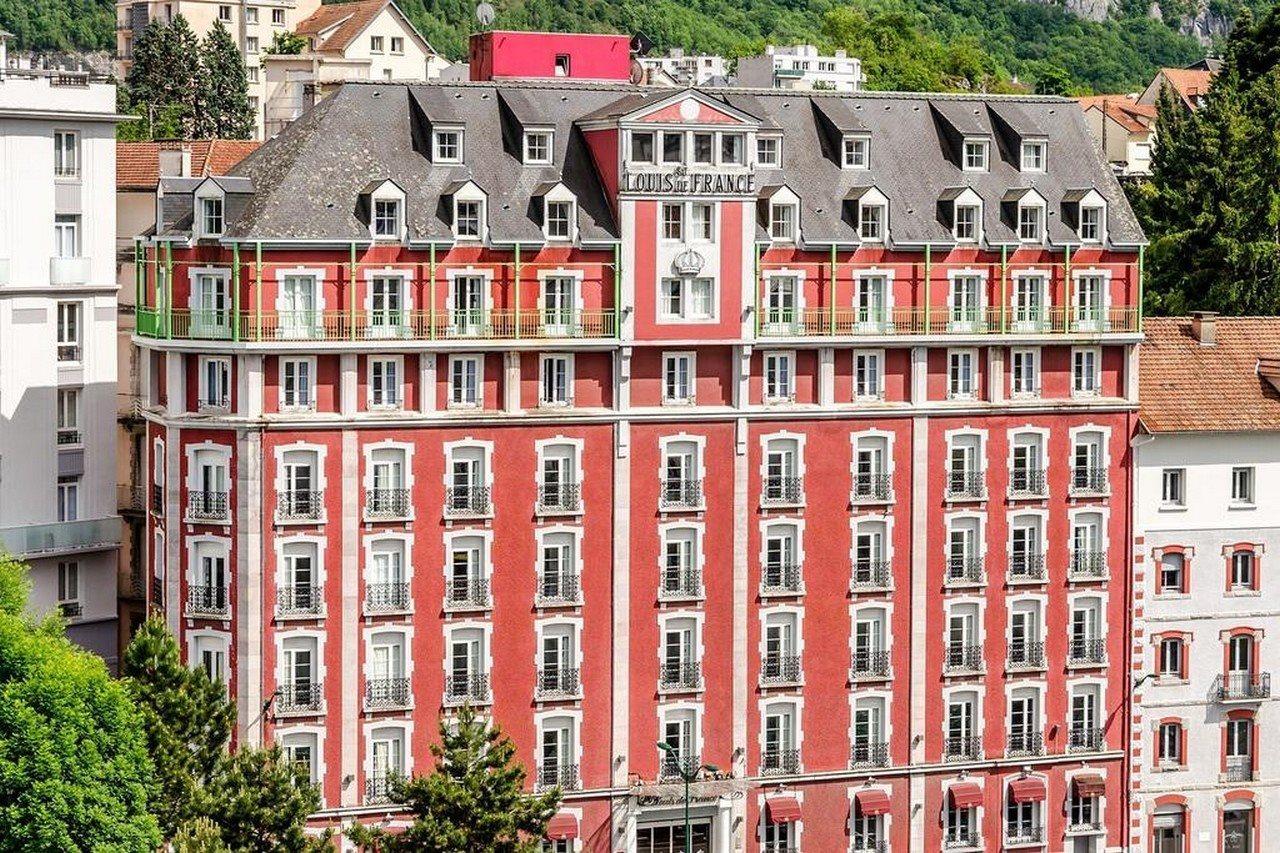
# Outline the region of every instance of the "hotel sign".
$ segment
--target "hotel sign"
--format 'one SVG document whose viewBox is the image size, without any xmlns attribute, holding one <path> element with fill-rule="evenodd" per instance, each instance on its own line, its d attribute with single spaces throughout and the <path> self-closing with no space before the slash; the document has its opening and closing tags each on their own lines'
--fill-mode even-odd
<svg viewBox="0 0 1280 853">
<path fill-rule="evenodd" d="M 619 191 L 623 193 L 657 195 L 755 196 L 756 192 L 756 177 L 753 171 L 732 173 L 701 171 L 691 171 L 682 165 L 668 171 L 622 172 Z"/>
</svg>

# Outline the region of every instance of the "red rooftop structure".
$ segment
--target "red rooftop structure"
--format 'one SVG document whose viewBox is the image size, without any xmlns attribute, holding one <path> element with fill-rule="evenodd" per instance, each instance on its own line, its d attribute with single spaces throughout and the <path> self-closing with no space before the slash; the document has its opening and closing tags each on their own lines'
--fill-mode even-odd
<svg viewBox="0 0 1280 853">
<path fill-rule="evenodd" d="M 630 73 L 630 40 L 628 36 L 615 34 L 552 33 L 502 31 L 474 33 L 470 39 L 469 64 L 472 82 L 502 79 L 571 78 L 586 80 L 627 81 Z"/>
</svg>

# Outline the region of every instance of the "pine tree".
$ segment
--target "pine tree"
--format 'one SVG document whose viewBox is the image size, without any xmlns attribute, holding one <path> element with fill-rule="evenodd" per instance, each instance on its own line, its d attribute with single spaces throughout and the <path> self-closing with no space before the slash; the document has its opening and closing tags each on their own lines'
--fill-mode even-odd
<svg viewBox="0 0 1280 853">
<path fill-rule="evenodd" d="M 472 708 L 464 707 L 454 719 L 440 720 L 440 743 L 431 745 L 436 767 L 431 774 L 395 783 L 392 796 L 414 816 L 411 826 L 397 834 L 358 825 L 350 827 L 347 835 L 356 843 L 383 853 L 413 852 L 418 853 L 447 853 L 484 850 L 493 853 L 535 853 L 541 849 L 541 839 L 560 802 L 559 788 L 535 796 L 524 792 L 526 770 L 516 761 L 514 744 L 497 727 L 478 718 Z"/>
<path fill-rule="evenodd" d="M 200 64 L 203 72 L 197 106 L 195 132 L 199 137 L 245 139 L 252 137 L 254 129 L 254 116 L 249 104 L 247 79 L 243 57 L 223 24 L 219 20 L 205 37 L 200 47 Z"/>
<path fill-rule="evenodd" d="M 131 65 L 125 81 L 122 107 L 140 116 L 139 121 L 124 129 L 123 135 L 132 138 L 159 138 L 191 135 L 197 115 L 199 64 L 198 42 L 186 19 L 180 13 L 168 24 L 152 20 L 134 40 Z"/>
<path fill-rule="evenodd" d="M 193 820 L 183 825 L 172 840 L 171 845 L 173 853 L 232 853 L 231 849 L 223 842 L 219 828 L 211 819 L 202 817 Z"/>
<path fill-rule="evenodd" d="M 321 807 L 319 791 L 302 768 L 286 760 L 277 745 L 263 749 L 241 748 L 225 758 L 208 791 L 210 814 L 216 816 L 222 842 L 237 853 L 304 853 L 330 850 L 329 835 L 309 836 L 304 832 L 307 817 Z"/>
</svg>

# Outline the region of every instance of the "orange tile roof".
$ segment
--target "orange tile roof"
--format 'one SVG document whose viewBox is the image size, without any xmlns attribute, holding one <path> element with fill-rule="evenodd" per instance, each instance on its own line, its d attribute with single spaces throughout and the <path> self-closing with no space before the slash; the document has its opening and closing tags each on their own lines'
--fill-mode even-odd
<svg viewBox="0 0 1280 853">
<path fill-rule="evenodd" d="M 1150 130 L 1157 113 L 1156 107 L 1137 103 L 1135 97 L 1128 95 L 1097 95 L 1081 97 L 1078 100 L 1083 110 L 1087 111 L 1095 107 L 1105 110 L 1106 115 L 1130 132 L 1138 133 Z"/>
<path fill-rule="evenodd" d="M 1280 379 L 1269 367 L 1280 354 L 1280 317 L 1218 317 L 1215 321 L 1215 345 L 1202 346 L 1192 334 L 1192 319 L 1182 318 L 1147 318 L 1144 322 L 1145 341 L 1140 347 L 1140 419 L 1149 432 L 1258 431 L 1280 430 Z"/>
<path fill-rule="evenodd" d="M 355 0 L 351 2 L 340 2 L 323 5 L 307 18 L 299 23 L 295 31 L 299 36 L 314 37 L 332 28 L 338 28 L 322 42 L 315 45 L 316 51 L 344 51 L 388 4 L 390 0 Z"/>
<path fill-rule="evenodd" d="M 185 144 L 191 151 L 191 176 L 225 175 L 237 164 L 261 145 L 258 141 L 244 140 L 208 139 L 208 140 L 141 142 L 117 142 L 117 190 L 154 190 L 159 180 L 159 155 L 161 150 L 172 150 Z"/>
<path fill-rule="evenodd" d="M 1195 97 L 1206 95 L 1211 86 L 1214 73 L 1210 71 L 1201 69 L 1173 68 L 1162 68 L 1160 73 L 1189 107 L 1196 108 Z"/>
</svg>

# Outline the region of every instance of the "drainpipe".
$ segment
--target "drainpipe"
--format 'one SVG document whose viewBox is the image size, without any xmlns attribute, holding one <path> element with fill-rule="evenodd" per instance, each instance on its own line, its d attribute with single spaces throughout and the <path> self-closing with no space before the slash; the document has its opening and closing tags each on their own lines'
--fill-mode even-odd
<svg viewBox="0 0 1280 853">
<path fill-rule="evenodd" d="M 1142 332 L 1144 313 L 1145 263 L 1145 245 L 1139 247 L 1138 268 L 1137 332 Z"/>
<path fill-rule="evenodd" d="M 837 265 L 837 246 L 833 241 L 830 251 L 830 274 L 829 323 L 830 333 L 833 337 L 836 332 L 837 317 L 836 313 L 837 297 L 837 284 L 838 280 Z"/>
<path fill-rule="evenodd" d="M 924 265 L 925 269 L 924 284 L 924 333 L 928 334 L 931 329 L 931 295 L 932 273 L 932 248 L 931 244 L 926 244 L 924 248 Z"/>
<path fill-rule="evenodd" d="M 514 245 L 514 263 L 513 267 L 514 279 L 514 309 L 513 313 L 514 327 L 514 337 L 518 339 L 522 337 L 520 319 L 521 279 L 521 244 L 517 241 Z"/>
<path fill-rule="evenodd" d="M 621 320 L 622 316 L 621 295 L 621 269 L 620 264 L 621 242 L 614 244 L 614 252 L 613 275 L 614 280 L 613 325 L 613 336 L 621 338 Z"/>
<path fill-rule="evenodd" d="M 356 256 L 357 250 L 355 242 L 351 242 L 349 248 L 350 256 L 349 265 L 349 287 L 350 291 L 349 300 L 350 334 L 351 341 L 357 340 L 356 316 L 357 306 L 356 283 Z"/>
<path fill-rule="evenodd" d="M 173 335 L 172 320 L 173 313 L 172 298 L 172 285 L 173 263 L 172 242 L 166 242 L 165 280 L 164 285 L 165 290 L 166 338 L 172 339 Z"/>
<path fill-rule="evenodd" d="M 1008 244 L 1001 246 L 1001 309 L 1000 325 L 1002 334 L 1007 332 L 1007 320 L 1008 316 L 1007 293 L 1008 261 Z"/>
<path fill-rule="evenodd" d="M 436 255 L 436 243 L 432 241 L 429 245 L 429 317 L 430 339 L 434 340 L 436 336 L 436 312 L 437 308 L 436 283 L 437 262 Z"/>
<path fill-rule="evenodd" d="M 238 342 L 240 338 L 240 306 L 241 302 L 240 295 L 241 272 L 240 265 L 240 251 L 238 243 L 232 243 L 233 260 L 232 281 L 232 340 Z"/>
<path fill-rule="evenodd" d="M 255 340 L 261 341 L 262 337 L 262 274 L 263 270 L 262 253 L 262 245 L 260 241 L 255 244 Z"/>
</svg>

